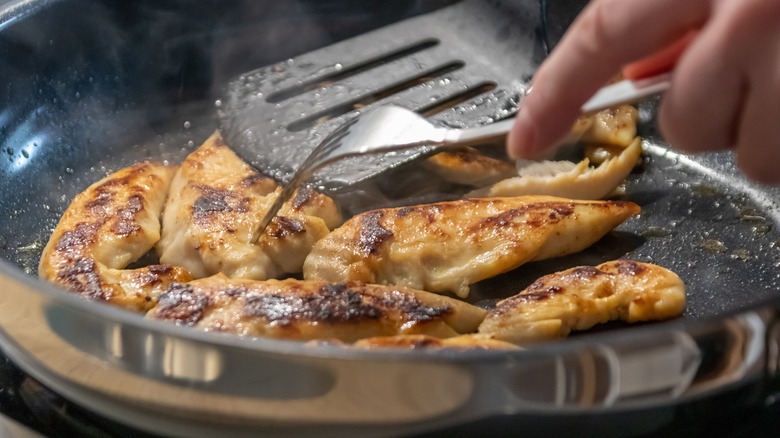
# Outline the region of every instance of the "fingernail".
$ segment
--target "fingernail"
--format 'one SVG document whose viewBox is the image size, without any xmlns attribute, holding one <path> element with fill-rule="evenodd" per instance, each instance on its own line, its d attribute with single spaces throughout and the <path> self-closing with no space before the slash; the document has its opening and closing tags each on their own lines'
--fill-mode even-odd
<svg viewBox="0 0 780 438">
<path fill-rule="evenodd" d="M 531 157 L 534 153 L 536 148 L 535 142 L 536 138 L 535 128 L 532 122 L 528 111 L 521 108 L 517 114 L 515 124 L 509 135 L 508 142 L 508 155 L 513 159 L 518 159 Z"/>
</svg>

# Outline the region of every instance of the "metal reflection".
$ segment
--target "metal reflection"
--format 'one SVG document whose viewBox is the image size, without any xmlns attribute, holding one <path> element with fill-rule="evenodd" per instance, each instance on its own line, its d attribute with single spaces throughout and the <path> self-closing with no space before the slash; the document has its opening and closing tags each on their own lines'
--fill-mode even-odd
<svg viewBox="0 0 780 438">
<path fill-rule="evenodd" d="M 163 348 L 162 369 L 164 375 L 171 378 L 202 382 L 216 381 L 222 374 L 224 365 L 220 352 L 216 349 L 171 338 L 166 338 Z"/>
</svg>

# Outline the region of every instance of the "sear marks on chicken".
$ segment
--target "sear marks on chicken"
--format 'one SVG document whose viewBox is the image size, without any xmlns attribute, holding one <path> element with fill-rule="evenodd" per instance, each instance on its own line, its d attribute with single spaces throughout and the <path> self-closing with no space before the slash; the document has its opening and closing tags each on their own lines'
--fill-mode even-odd
<svg viewBox="0 0 780 438">
<path fill-rule="evenodd" d="M 475 331 L 486 313 L 484 309 L 447 297 L 402 287 L 371 285 L 355 282 L 331 283 L 290 279 L 261 281 L 234 279 L 220 274 L 184 284 L 171 284 L 161 296 L 158 305 L 146 314 L 149 318 L 167 320 L 209 331 L 227 332 L 247 336 L 258 336 L 296 340 L 336 340 L 350 343 L 363 338 L 405 334 L 423 334 L 438 338 L 445 338 Z"/>
<path fill-rule="evenodd" d="M 316 244 L 304 264 L 304 279 L 331 281 L 355 280 L 370 283 L 399 285 L 439 293 L 450 292 L 462 297 L 467 297 L 470 284 L 514 269 L 528 262 L 561 256 L 581 251 L 591 245 L 629 217 L 639 212 L 639 205 L 623 201 L 578 201 L 545 196 L 525 196 L 508 198 L 470 199 L 406 207 L 375 210 L 355 216 Z"/>
<path fill-rule="evenodd" d="M 255 243 L 253 238 L 263 217 L 281 190 L 275 181 L 260 174 L 234 154 L 216 132 L 201 146 L 187 157 L 174 177 L 163 215 L 163 232 L 158 248 L 161 261 L 185 267 L 198 279 L 222 272 L 230 278 L 268 279 L 301 271 L 303 262 L 313 245 L 341 222 L 340 212 L 331 198 L 308 189 L 302 189 L 285 205 Z"/>
<path fill-rule="evenodd" d="M 681 279 L 671 271 L 656 265 L 625 260 L 618 260 L 601 264 L 597 267 L 581 266 L 542 277 L 518 294 L 501 301 L 488 314 L 479 328 L 479 333 L 492 338 L 521 345 L 564 338 L 573 330 L 586 330 L 598 324 L 613 320 L 621 320 L 629 323 L 672 318 L 681 315 L 685 306 L 685 286 Z"/>
<path fill-rule="evenodd" d="M 39 276 L 67 289 L 91 299 L 100 300 L 131 310 L 145 311 L 154 306 L 159 295 L 171 282 L 188 281 L 191 277 L 185 269 L 165 264 L 148 266 L 137 269 L 123 269 L 129 264 L 144 256 L 160 238 L 160 214 L 174 169 L 163 164 L 143 162 L 121 170 L 100 180 L 75 197 L 62 216 L 42 254 L 39 266 Z"/>
</svg>

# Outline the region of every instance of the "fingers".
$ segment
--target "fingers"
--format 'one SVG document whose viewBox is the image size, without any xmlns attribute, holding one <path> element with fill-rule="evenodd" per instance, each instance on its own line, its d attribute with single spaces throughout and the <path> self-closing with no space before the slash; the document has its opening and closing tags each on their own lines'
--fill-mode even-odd
<svg viewBox="0 0 780 438">
<path fill-rule="evenodd" d="M 780 5 L 776 2 L 763 2 L 751 11 L 755 16 L 744 17 L 751 27 L 742 29 L 748 46 L 743 46 L 745 61 L 752 68 L 748 69 L 748 87 L 743 111 L 738 125 L 735 146 L 738 164 L 749 178 L 766 183 L 780 183 L 780 29 L 777 24 L 780 20 Z M 750 0 L 758 3 L 761 0 Z"/>
<path fill-rule="evenodd" d="M 632 80 L 637 80 L 665 73 L 671 71 L 681 56 L 698 35 L 698 30 L 693 30 L 684 35 L 683 37 L 661 50 L 649 56 L 624 66 L 621 71 L 624 78 Z"/>
<path fill-rule="evenodd" d="M 656 0 L 636 1 L 614 0 L 594 0 L 585 9 L 535 76 L 533 91 L 522 101 L 516 124 L 508 139 L 508 152 L 513 156 L 536 157 L 564 136 L 579 113 L 580 106 L 601 86 L 625 64 L 661 49 L 691 29 L 700 26 L 707 18 L 710 12 L 711 0 Z"/>
<path fill-rule="evenodd" d="M 757 84 L 749 89 L 745 102 L 744 110 L 738 126 L 738 133 L 736 141 L 737 162 L 739 166 L 749 178 L 765 183 L 780 183 L 780 68 L 776 59 L 771 68 L 766 68 L 752 84 Z"/>
<path fill-rule="evenodd" d="M 780 2 L 767 2 L 763 0 L 743 0 L 738 2 L 720 1 L 719 10 L 679 61 L 675 71 L 672 86 L 665 96 L 659 114 L 659 123 L 666 140 L 679 149 L 695 152 L 735 148 L 740 166 L 749 177 L 764 182 L 780 182 L 780 172 L 777 168 L 780 163 L 780 28 L 776 25 L 780 20 Z"/>
<path fill-rule="evenodd" d="M 702 29 L 697 40 L 692 43 L 678 62 L 675 69 L 671 87 L 663 97 L 658 117 L 660 127 L 666 141 L 676 147 L 691 152 L 699 152 L 725 149 L 731 146 L 735 140 L 746 83 L 746 73 L 740 66 L 738 55 L 742 42 L 723 32 L 724 22 L 714 22 Z"/>
</svg>

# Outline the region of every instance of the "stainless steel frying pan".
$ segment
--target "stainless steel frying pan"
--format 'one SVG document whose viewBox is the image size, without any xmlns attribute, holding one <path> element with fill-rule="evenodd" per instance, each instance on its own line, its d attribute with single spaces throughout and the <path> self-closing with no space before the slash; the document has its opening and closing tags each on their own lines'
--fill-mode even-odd
<svg viewBox="0 0 780 438">
<path fill-rule="evenodd" d="M 72 196 L 108 172 L 144 158 L 180 160 L 215 128 L 215 101 L 222 98 L 223 86 L 236 75 L 406 17 L 444 6 L 449 1 L 413 0 L 396 2 L 200 0 L 27 0 L 11 2 L 0 11 L 0 140 L 0 347 L 24 370 L 65 397 L 114 420 L 160 434 L 182 436 L 241 436 L 274 435 L 359 436 L 412 434 L 478 421 L 515 425 L 519 430 L 589 434 L 587 416 L 600 415 L 612 427 L 599 436 L 657 433 L 672 424 L 678 410 L 712 397 L 728 398 L 727 410 L 762 402 L 774 390 L 780 345 L 778 269 L 780 234 L 777 230 L 779 191 L 754 185 L 740 176 L 729 153 L 690 157 L 672 152 L 653 131 L 652 105 L 642 108 L 648 158 L 642 170 L 629 178 L 626 197 L 642 205 L 643 213 L 581 255 L 530 265 L 475 286 L 473 301 L 484 303 L 520 290 L 538 276 L 568 266 L 625 257 L 662 264 L 677 271 L 689 286 L 689 306 L 683 318 L 666 323 L 609 329 L 518 352 L 378 352 L 204 333 L 155 321 L 67 294 L 35 278 L 36 261 L 52 227 Z M 536 17 L 527 45 L 538 49 L 537 64 L 548 45 L 553 45 L 582 4 L 578 1 L 517 1 L 516 5 Z M 392 198 L 398 185 L 376 180 L 372 189 Z M 398 169 L 417 179 L 426 176 L 414 169 Z M 480 95 L 462 105 L 479 103 Z"/>
</svg>

